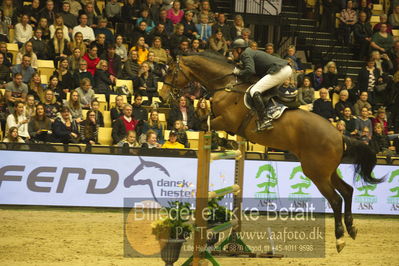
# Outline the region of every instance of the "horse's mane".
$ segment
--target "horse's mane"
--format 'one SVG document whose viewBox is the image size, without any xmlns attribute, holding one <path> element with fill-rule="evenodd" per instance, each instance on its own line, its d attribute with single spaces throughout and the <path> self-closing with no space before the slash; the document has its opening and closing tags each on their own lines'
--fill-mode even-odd
<svg viewBox="0 0 399 266">
<path fill-rule="evenodd" d="M 213 61 L 213 62 L 224 66 L 227 68 L 232 68 L 232 64 L 222 55 L 219 53 L 211 51 L 206 51 L 202 52 L 196 53 L 191 53 L 183 57 L 191 57 L 196 56 L 200 57 Z"/>
</svg>

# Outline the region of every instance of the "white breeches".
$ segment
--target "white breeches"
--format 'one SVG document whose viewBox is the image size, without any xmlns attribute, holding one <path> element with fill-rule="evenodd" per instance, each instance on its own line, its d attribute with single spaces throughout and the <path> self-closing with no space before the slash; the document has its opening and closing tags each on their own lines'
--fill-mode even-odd
<svg viewBox="0 0 399 266">
<path fill-rule="evenodd" d="M 250 90 L 250 95 L 253 96 L 255 92 L 259 92 L 261 93 L 269 89 L 281 84 L 292 76 L 292 68 L 288 65 L 284 67 L 281 70 L 276 73 L 272 74 L 268 74 L 259 80 Z"/>
</svg>

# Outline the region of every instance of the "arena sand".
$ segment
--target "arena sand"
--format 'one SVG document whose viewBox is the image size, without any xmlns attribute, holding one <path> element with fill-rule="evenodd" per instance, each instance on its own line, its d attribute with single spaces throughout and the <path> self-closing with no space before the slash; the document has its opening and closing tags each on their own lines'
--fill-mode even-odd
<svg viewBox="0 0 399 266">
<path fill-rule="evenodd" d="M 123 258 L 123 215 L 120 209 L 88 208 L 37 207 L 21 206 L 0 206 L 0 265 L 16 265 L 20 266 L 29 265 L 135 265 L 143 266 L 164 265 L 160 259 Z M 340 254 L 336 253 L 332 216 L 328 215 L 326 221 L 326 257 L 310 259 L 286 258 L 279 259 L 217 258 L 221 265 L 342 265 L 399 265 L 399 218 L 391 216 L 377 216 L 355 215 L 355 222 L 359 229 L 358 235 L 355 241 L 346 236 L 347 245 Z M 180 265 L 185 260 L 181 259 L 174 265 Z"/>
</svg>

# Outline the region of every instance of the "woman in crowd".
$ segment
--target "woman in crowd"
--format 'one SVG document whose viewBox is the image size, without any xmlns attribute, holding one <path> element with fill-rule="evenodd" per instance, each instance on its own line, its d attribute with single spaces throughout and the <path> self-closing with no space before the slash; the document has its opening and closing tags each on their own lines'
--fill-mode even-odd
<svg viewBox="0 0 399 266">
<path fill-rule="evenodd" d="M 29 15 L 25 14 L 24 13 L 21 17 L 20 23 L 17 23 L 15 26 L 15 38 L 14 36 L 15 41 L 18 45 L 20 47 L 27 41 L 31 38 L 33 34 L 33 30 L 31 25 L 27 23 L 29 22 Z"/>
<path fill-rule="evenodd" d="M 132 47 L 130 51 L 137 51 L 138 57 L 138 63 L 140 64 L 147 60 L 148 54 L 149 53 L 148 46 L 145 42 L 145 38 L 143 37 L 139 37 L 135 46 Z"/>
<path fill-rule="evenodd" d="M 14 111 L 12 114 L 8 115 L 7 120 L 7 128 L 16 127 L 18 130 L 18 134 L 21 138 L 25 140 L 29 140 L 30 136 L 29 137 L 28 124 L 29 120 L 26 116 L 25 111 L 25 107 L 24 103 L 20 102 L 17 102 L 15 106 Z"/>
<path fill-rule="evenodd" d="M 154 131 L 150 130 L 149 130 L 146 135 L 146 142 L 142 144 L 142 148 L 146 148 L 151 149 L 156 148 L 160 148 L 161 146 L 162 145 L 157 142 L 157 135 Z"/>
<path fill-rule="evenodd" d="M 44 100 L 44 89 L 42 85 L 41 80 L 40 74 L 36 72 L 36 73 L 33 74 L 30 81 L 28 85 L 28 94 L 33 95 L 35 100 L 37 103 L 45 101 Z"/>
<path fill-rule="evenodd" d="M 356 137 L 358 133 L 358 131 L 356 128 L 356 121 L 357 119 L 353 117 L 351 108 L 349 107 L 345 107 L 343 110 L 343 121 L 345 122 L 345 126 L 346 130 L 351 137 Z"/>
<path fill-rule="evenodd" d="M 80 102 L 79 94 L 77 91 L 73 90 L 70 95 L 70 98 L 66 105 L 67 109 L 68 108 L 71 115 L 71 118 L 78 123 L 82 122 L 83 118 L 82 109 Z"/>
<path fill-rule="evenodd" d="M 46 116 L 53 122 L 54 120 L 57 116 L 61 106 L 59 103 L 57 103 L 53 90 L 47 89 L 45 91 L 45 99 L 43 103 L 44 105 Z"/>
<path fill-rule="evenodd" d="M 174 1 L 173 4 L 172 8 L 170 8 L 167 12 L 167 18 L 171 20 L 173 24 L 177 24 L 181 22 L 183 18 L 184 14 L 184 12 L 181 8 L 181 4 L 180 1 Z"/>
<path fill-rule="evenodd" d="M 112 75 L 108 72 L 108 62 L 105 60 L 100 60 L 98 64 L 97 65 L 97 70 L 94 76 L 95 91 L 99 94 L 105 94 L 107 99 L 109 99 L 109 95 L 113 92 L 111 86 L 115 85 L 116 81 L 116 77 Z"/>
<path fill-rule="evenodd" d="M 115 47 L 116 45 L 115 53 L 121 57 L 121 61 L 124 62 L 128 59 L 128 56 L 126 47 L 123 42 L 123 36 L 118 34 L 115 38 Z"/>
<path fill-rule="evenodd" d="M 166 66 L 155 61 L 155 55 L 154 53 L 150 51 L 148 55 L 148 59 L 143 63 L 147 63 L 149 66 L 149 72 L 154 76 L 155 82 L 156 83 L 159 81 L 163 80 L 163 78 L 165 71 Z"/>
<path fill-rule="evenodd" d="M 228 49 L 227 44 L 227 42 L 223 36 L 223 33 L 220 31 L 218 31 L 210 37 L 209 41 L 210 49 L 223 55 L 224 57 L 226 54 Z"/>
<path fill-rule="evenodd" d="M 392 35 L 390 35 L 387 31 L 387 24 L 382 24 L 378 33 L 377 31 L 372 37 L 370 45 L 372 49 L 380 51 L 382 53 L 386 53 L 393 47 L 393 43 L 394 41 Z"/>
<path fill-rule="evenodd" d="M 81 141 L 86 144 L 98 144 L 98 127 L 99 127 L 98 123 L 96 119 L 96 115 L 95 111 L 91 110 L 87 111 L 87 116 L 85 120 L 81 123 L 80 124 L 80 133 Z"/>
<path fill-rule="evenodd" d="M 14 126 L 14 127 L 9 128 L 7 135 L 3 140 L 2 142 L 7 143 L 25 143 L 25 142 L 23 138 L 19 136 L 18 132 L 18 128 Z"/>
<path fill-rule="evenodd" d="M 207 125 L 208 118 L 210 115 L 210 108 L 208 105 L 208 103 L 205 98 L 201 98 L 198 102 L 195 111 L 195 118 L 196 124 L 195 128 L 198 130 L 203 131 L 207 131 L 208 129 L 208 123 Z"/>
<path fill-rule="evenodd" d="M 26 97 L 25 114 L 25 115 L 28 120 L 35 115 L 36 109 L 36 104 L 34 96 L 28 94 Z"/>
<path fill-rule="evenodd" d="M 377 124 L 374 124 L 374 133 L 370 141 L 370 146 L 373 151 L 378 154 L 383 155 L 390 156 L 394 156 L 395 154 L 395 147 L 390 145 L 390 141 L 388 137 L 384 132 L 384 128 L 382 127 L 384 126 L 379 123 L 375 123 Z"/>
<path fill-rule="evenodd" d="M 71 53 L 69 49 L 68 48 L 68 42 L 64 37 L 63 32 L 60 28 L 56 28 L 54 38 L 50 39 L 48 43 L 48 52 L 49 58 L 53 59 L 54 60 L 54 64 L 57 65 L 57 63 L 60 59 L 61 58 L 67 58 Z"/>
<path fill-rule="evenodd" d="M 386 53 L 382 54 L 377 50 L 373 51 L 372 51 L 370 55 L 371 59 L 375 61 L 375 67 L 379 69 L 381 75 L 385 73 L 388 74 L 390 74 L 393 70 L 394 67 L 392 62 Z"/>
<path fill-rule="evenodd" d="M 61 29 L 61 30 L 63 33 L 64 39 L 68 41 L 69 43 L 70 39 L 69 34 L 68 27 L 64 25 L 64 23 L 63 18 L 61 14 L 57 14 L 56 13 L 54 22 L 49 28 L 50 34 L 50 38 L 54 38 L 54 36 L 56 32 L 57 29 Z"/>
<path fill-rule="evenodd" d="M 181 96 L 178 101 L 178 105 L 173 106 L 170 112 L 169 117 L 169 128 L 172 128 L 175 122 L 175 121 L 180 120 L 182 121 L 185 129 L 193 129 L 194 127 L 195 120 L 194 119 L 194 111 L 191 105 L 188 104 L 187 101 L 186 97 L 182 96 Z"/>
<path fill-rule="evenodd" d="M 336 125 L 336 129 L 341 133 L 339 134 L 346 135 L 347 135 L 346 129 L 345 127 L 346 125 L 344 121 L 343 120 L 339 120 Z"/>
<path fill-rule="evenodd" d="M 359 89 L 353 81 L 351 77 L 347 76 L 344 80 L 344 84 L 340 87 L 338 86 L 339 91 L 335 90 L 337 94 L 339 94 L 341 90 L 347 90 L 349 94 L 349 98 L 348 100 L 353 106 L 359 98 L 360 94 L 360 90 Z"/>
<path fill-rule="evenodd" d="M 137 136 L 135 131 L 133 130 L 129 130 L 127 133 L 126 137 L 117 144 L 117 146 L 122 147 L 127 146 L 130 148 L 136 148 L 141 147 L 141 145 L 137 140 Z"/>
<path fill-rule="evenodd" d="M 338 85 L 338 73 L 337 68 L 335 62 L 331 61 L 325 65 L 323 73 L 323 87 L 328 88 L 330 95 L 331 100 L 332 98 L 333 93 L 339 93 L 340 89 Z"/>
<path fill-rule="evenodd" d="M 47 18 L 43 17 L 42 16 L 39 20 L 39 22 L 37 28 L 41 29 L 42 31 L 42 39 L 47 41 L 48 40 L 50 39 L 50 32 Z"/>
<path fill-rule="evenodd" d="M 162 125 L 159 120 L 159 116 L 158 111 L 154 109 L 155 110 L 151 110 L 150 115 L 148 122 L 144 122 L 140 130 L 141 132 L 140 139 L 140 143 L 145 143 L 146 133 L 150 130 L 154 131 L 157 135 L 157 142 L 161 144 L 164 143 L 164 139 L 163 132 L 164 129 Z"/>
<path fill-rule="evenodd" d="M 378 109 L 376 114 L 374 118 L 372 120 L 373 127 L 375 127 L 376 124 L 380 124 L 382 125 L 383 133 L 388 136 L 393 138 L 395 136 L 394 132 L 389 130 L 389 127 L 386 115 L 386 112 L 384 108 L 382 107 Z"/>
<path fill-rule="evenodd" d="M 21 48 L 17 54 L 16 59 L 16 64 L 21 64 L 22 62 L 23 56 L 26 54 L 30 56 L 31 58 L 31 67 L 37 69 L 37 56 L 34 52 L 33 50 L 33 46 L 31 41 L 27 41 Z"/>
<path fill-rule="evenodd" d="M 58 69 L 54 71 L 53 75 L 58 77 L 59 87 L 66 93 L 73 89 L 73 77 L 71 73 L 69 72 L 68 67 L 69 69 L 68 59 L 65 57 L 61 57 L 58 63 Z"/>
<path fill-rule="evenodd" d="M 314 90 L 311 86 L 311 82 L 309 77 L 304 77 L 302 86 L 298 89 L 298 99 L 301 105 L 312 105 L 314 100 Z"/>
<path fill-rule="evenodd" d="M 104 127 L 104 120 L 102 112 L 99 109 L 99 101 L 96 99 L 94 99 L 91 103 L 91 110 L 94 111 L 95 115 L 95 118 L 99 127 Z"/>
<path fill-rule="evenodd" d="M 81 59 L 82 61 L 82 56 L 81 51 L 79 48 L 75 48 L 73 51 L 73 53 L 67 58 L 68 60 L 69 71 L 73 73 L 74 72 L 79 70 Z"/>
<path fill-rule="evenodd" d="M 184 35 L 188 38 L 192 40 L 196 38 L 198 34 L 197 29 L 195 25 L 195 23 L 193 19 L 194 13 L 191 11 L 186 11 L 185 14 L 184 18 L 182 21 L 182 23 L 184 27 Z"/>
<path fill-rule="evenodd" d="M 356 122 L 356 128 L 358 132 L 362 132 L 362 130 L 366 127 L 370 129 L 372 128 L 372 123 L 369 117 L 369 110 L 367 107 L 363 107 L 361 110 L 361 112 L 360 116 L 357 117 Z M 369 135 L 371 138 L 372 133 L 370 130 Z"/>
<path fill-rule="evenodd" d="M 348 101 L 349 97 L 349 95 L 348 91 L 344 90 L 341 90 L 339 96 L 339 101 L 336 103 L 335 108 L 336 113 L 342 120 L 343 114 L 344 116 L 343 112 L 346 107 L 349 107 L 352 111 L 353 114 L 353 105 Z"/>
<path fill-rule="evenodd" d="M 73 38 L 73 41 L 69 42 L 68 46 L 71 53 L 73 52 L 75 48 L 76 48 L 80 49 L 81 55 L 83 55 L 85 54 L 87 49 L 86 45 L 83 41 L 83 34 L 80 32 L 76 32 Z"/>
<path fill-rule="evenodd" d="M 83 58 L 87 63 L 87 71 L 91 73 L 94 76 L 96 72 L 98 63 L 99 63 L 100 59 L 98 56 L 98 48 L 95 42 L 92 42 L 89 47 L 88 52 L 83 57 Z"/>
<path fill-rule="evenodd" d="M 52 125 L 52 130 L 55 143 L 56 142 L 65 143 L 63 144 L 72 143 L 78 143 L 79 141 L 79 135 L 78 126 L 75 120 L 73 120 L 70 113 L 69 108 L 65 107 L 62 107 L 60 112 L 60 116 L 56 118 L 54 122 Z"/>
<path fill-rule="evenodd" d="M 152 98 L 158 95 L 157 92 L 157 84 L 154 77 L 150 71 L 150 67 L 148 63 L 144 62 L 140 67 L 139 73 L 138 88 L 138 92 L 143 96 L 147 96 L 149 100 L 149 104 L 152 104 Z"/>
<path fill-rule="evenodd" d="M 140 12 L 140 17 L 138 17 L 136 23 L 136 27 L 138 27 L 140 23 L 140 22 L 145 21 L 147 24 L 147 26 L 145 30 L 148 34 L 155 26 L 155 24 L 153 20 L 152 18 L 151 20 L 150 14 L 148 8 L 144 7 Z"/>
<path fill-rule="evenodd" d="M 239 36 L 241 36 L 241 34 L 244 28 L 245 28 L 245 24 L 242 16 L 240 15 L 236 15 L 234 18 L 234 20 L 232 30 L 232 39 L 236 39 Z"/>
<path fill-rule="evenodd" d="M 52 133 L 51 128 L 51 122 L 49 118 L 45 115 L 45 109 L 43 104 L 38 104 L 36 107 L 36 111 L 35 116 L 32 117 L 29 122 L 28 127 L 29 134 L 33 142 L 47 142 L 51 141 L 50 138 Z"/>
<path fill-rule="evenodd" d="M 373 106 L 374 104 L 374 94 L 375 86 L 381 74 L 379 69 L 375 67 L 375 61 L 371 59 L 367 61 L 367 65 L 361 69 L 358 76 L 359 88 L 360 91 L 367 91 L 369 94 L 369 101 Z"/>
<path fill-rule="evenodd" d="M 66 100 L 66 96 L 69 90 L 66 92 L 62 89 L 60 88 L 59 83 L 58 77 L 54 75 L 53 74 L 50 78 L 47 86 L 46 89 L 49 89 L 53 91 L 55 97 L 57 102 L 59 103 L 63 103 L 64 100 Z"/>
<path fill-rule="evenodd" d="M 197 39 L 193 39 L 190 46 L 190 53 L 198 53 L 202 51 L 202 49 L 200 49 L 200 41 Z"/>
</svg>

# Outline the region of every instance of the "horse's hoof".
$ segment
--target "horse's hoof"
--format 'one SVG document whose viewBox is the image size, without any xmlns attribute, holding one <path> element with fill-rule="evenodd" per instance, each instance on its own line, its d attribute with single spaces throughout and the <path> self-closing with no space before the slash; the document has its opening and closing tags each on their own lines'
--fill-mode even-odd
<svg viewBox="0 0 399 266">
<path fill-rule="evenodd" d="M 337 251 L 338 253 L 342 251 L 342 250 L 345 246 L 346 244 L 344 238 L 345 237 L 342 237 L 336 240 L 336 245 Z"/>
<path fill-rule="evenodd" d="M 358 229 L 354 226 L 352 226 L 349 231 L 350 232 L 348 232 L 350 236 L 354 241 L 356 238 Z"/>
</svg>

